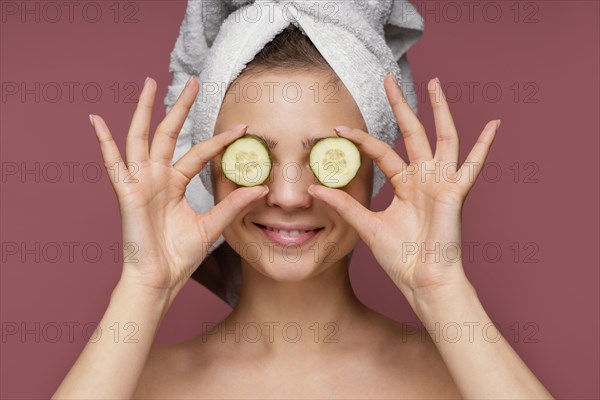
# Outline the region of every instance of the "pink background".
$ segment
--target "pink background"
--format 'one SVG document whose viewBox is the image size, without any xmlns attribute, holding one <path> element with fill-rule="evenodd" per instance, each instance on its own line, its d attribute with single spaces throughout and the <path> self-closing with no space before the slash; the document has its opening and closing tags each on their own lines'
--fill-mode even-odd
<svg viewBox="0 0 600 400">
<path fill-rule="evenodd" d="M 599 355 L 598 154 L 599 3 L 594 1 L 554 1 L 481 3 L 469 19 L 467 6 L 432 1 L 418 4 L 426 20 L 426 33 L 410 53 L 415 79 L 420 86 L 437 75 L 452 102 L 451 107 L 461 138 L 461 158 L 465 157 L 487 121 L 501 117 L 502 124 L 488 160 L 491 166 L 473 189 L 464 207 L 463 242 L 478 242 L 473 255 L 464 261 L 466 271 L 487 311 L 532 370 L 557 398 L 598 398 Z M 164 115 L 163 99 L 171 79 L 167 64 L 187 4 L 183 1 L 140 1 L 120 4 L 116 24 L 114 2 L 97 2 L 103 14 L 99 22 L 91 24 L 82 17 L 82 1 L 70 23 L 66 11 L 54 24 L 55 10 L 40 10 L 40 22 L 2 12 L 0 68 L 2 72 L 1 151 L 3 174 L 1 201 L 2 238 L 1 297 L 2 340 L 0 385 L 2 398 L 49 398 L 83 348 L 83 325 L 100 320 L 120 272 L 120 262 L 115 260 L 113 243 L 120 242 L 120 222 L 116 198 L 104 170 L 101 179 L 93 183 L 96 167 L 82 172 L 85 163 L 102 167 L 101 153 L 87 116 L 91 112 L 105 117 L 121 149 L 135 104 L 122 101 L 129 92 L 136 97 L 147 74 L 159 83 L 153 128 Z M 229 307 L 192 280 L 179 296 L 163 322 L 156 343 L 174 343 L 200 333 L 203 322 L 216 322 L 229 312 Z M 350 273 L 361 300 L 400 322 L 417 320 L 399 291 L 376 264 L 366 246 L 361 244 Z M 10 167 L 22 163 L 32 169 L 38 161 L 45 172 L 37 183 L 32 175 L 10 175 Z M 433 115 L 426 97 L 421 97 L 420 116 L 434 144 Z M 40 82 L 40 101 L 31 96 L 10 95 L 11 82 L 31 88 Z M 37 262 L 32 254 L 9 253 L 10 242 L 47 250 Z M 103 91 L 97 103 L 82 97 L 82 86 L 96 83 Z M 58 183 L 50 182 L 56 173 L 52 163 L 75 163 L 72 183 L 65 165 Z M 389 182 L 373 204 L 376 209 L 384 209 L 391 199 Z M 99 261 L 91 261 L 94 242 L 103 251 Z M 59 101 L 49 101 L 55 96 L 52 81 L 64 90 Z M 76 82 L 73 101 L 69 100 L 67 82 Z M 77 242 L 72 262 L 68 254 L 68 242 Z M 74 340 L 69 339 L 68 323 L 74 323 Z M 497 22 L 492 22 L 497 7 L 503 13 Z M 57 257 L 52 243 L 57 243 L 63 254 Z M 128 14 L 138 22 L 123 23 Z M 405 157 L 404 147 L 399 141 L 397 149 Z M 45 2 L 26 2 L 32 8 Z M 32 332 L 21 337 L 22 327 Z M 498 247 L 503 254 L 494 262 Z M 470 98 L 468 85 L 475 87 Z"/>
</svg>

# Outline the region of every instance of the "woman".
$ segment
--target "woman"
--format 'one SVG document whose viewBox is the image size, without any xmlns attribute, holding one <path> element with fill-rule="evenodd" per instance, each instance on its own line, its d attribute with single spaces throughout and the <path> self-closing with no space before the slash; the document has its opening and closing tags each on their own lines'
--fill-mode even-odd
<svg viewBox="0 0 600 400">
<path fill-rule="evenodd" d="M 124 243 L 133 242 L 139 247 L 135 262 L 127 260 L 100 326 L 104 331 L 115 323 L 135 322 L 137 343 L 115 343 L 109 334 L 87 345 L 53 398 L 464 398 L 553 398 L 491 323 L 464 271 L 458 253 L 432 254 L 426 250 L 460 248 L 461 207 L 484 163 L 500 121 L 489 121 L 460 170 L 458 164 L 458 135 L 437 79 L 428 84 L 438 140 L 434 154 L 420 122 L 409 107 L 396 81 L 390 76 L 382 83 L 401 130 L 409 159 L 404 161 L 390 146 L 366 133 L 366 124 L 352 96 L 307 39 L 292 29 L 258 55 L 236 82 L 274 83 L 294 82 L 304 88 L 337 82 L 336 101 L 316 101 L 308 96 L 293 104 L 277 93 L 254 102 L 240 100 L 228 93 L 220 110 L 214 137 L 195 146 L 173 166 L 171 162 L 177 138 L 199 90 L 199 82 L 192 77 L 167 117 L 158 126 L 150 148 L 148 142 L 150 115 L 157 87 L 153 79 L 147 79 L 127 137 L 126 158 L 139 166 L 134 181 L 113 181 L 121 211 Z M 186 343 L 150 349 L 162 317 L 198 265 L 208 261 L 206 248 L 222 234 L 239 259 L 243 278 L 239 301 L 228 318 Z M 415 332 L 365 306 L 356 298 L 347 274 L 351 254 L 360 238 L 369 246 L 379 264 L 404 295 L 429 332 Z M 355 142 L 362 155 L 358 175 L 343 189 L 329 189 L 316 183 L 307 163 L 311 137 L 340 136 Z M 246 133 L 263 136 L 269 144 L 274 166 L 268 181 L 259 187 L 242 188 L 223 178 L 217 167 L 225 147 Z M 205 213 L 195 213 L 184 197 L 186 185 L 211 159 L 216 207 Z M 101 116 L 90 116 L 107 166 L 118 165 L 122 176 L 131 176 Z M 373 159 L 393 185 L 394 198 L 387 210 L 376 213 L 369 210 L 373 180 Z M 472 334 L 450 339 L 439 335 L 440 327 L 450 323 L 472 328 Z M 414 172 L 437 167 L 446 172 L 443 179 Z M 302 243 L 290 255 L 282 243 L 300 238 Z M 283 69 L 268 62 L 284 52 L 288 61 Z M 286 175 L 285 165 L 301 165 L 300 174 Z M 215 279 L 210 284 L 215 293 L 223 293 L 222 281 Z M 415 243 L 417 251 L 407 251 L 401 246 Z"/>
</svg>

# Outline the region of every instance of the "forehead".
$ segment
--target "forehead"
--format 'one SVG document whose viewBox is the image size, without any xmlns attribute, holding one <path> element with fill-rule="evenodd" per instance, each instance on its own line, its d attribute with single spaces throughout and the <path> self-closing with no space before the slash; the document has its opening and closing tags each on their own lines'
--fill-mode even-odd
<svg viewBox="0 0 600 400">
<path fill-rule="evenodd" d="M 322 133 L 331 133 L 332 128 L 339 125 L 346 125 L 367 130 L 361 112 L 351 94 L 340 80 L 333 80 L 328 72 L 316 70 L 297 71 L 279 70 L 270 70 L 254 74 L 242 75 L 230 85 L 220 110 L 216 128 L 217 132 L 224 130 L 227 126 L 242 123 L 267 131 L 300 128 L 305 132 L 312 134 Z"/>
</svg>

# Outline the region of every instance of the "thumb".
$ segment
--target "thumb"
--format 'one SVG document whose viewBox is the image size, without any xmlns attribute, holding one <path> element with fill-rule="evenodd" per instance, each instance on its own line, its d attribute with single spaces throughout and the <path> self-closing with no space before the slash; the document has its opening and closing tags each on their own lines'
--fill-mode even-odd
<svg viewBox="0 0 600 400">
<path fill-rule="evenodd" d="M 321 185 L 310 185 L 308 191 L 312 196 L 325 202 L 339 214 L 358 232 L 360 237 L 369 247 L 374 239 L 379 220 L 374 213 L 366 208 L 347 193 L 341 190 L 329 188 Z"/>
<path fill-rule="evenodd" d="M 232 192 L 223 200 L 217 204 L 212 209 L 205 213 L 198 215 L 199 222 L 207 236 L 205 239 L 212 243 L 217 240 L 218 237 L 243 209 L 252 202 L 262 197 L 268 193 L 268 187 L 264 186 L 258 186 L 256 187 L 242 187 L 237 189 Z"/>
</svg>

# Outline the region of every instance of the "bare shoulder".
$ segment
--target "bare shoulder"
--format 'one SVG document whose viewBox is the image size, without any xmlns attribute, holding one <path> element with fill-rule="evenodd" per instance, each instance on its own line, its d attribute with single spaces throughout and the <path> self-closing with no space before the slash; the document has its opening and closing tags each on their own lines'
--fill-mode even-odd
<svg viewBox="0 0 600 400">
<path fill-rule="evenodd" d="M 180 344 L 152 348 L 134 394 L 134 399 L 195 398 L 229 398 L 249 392 L 264 397 L 279 390 L 296 390 L 306 397 L 315 393 L 306 393 L 307 387 L 327 393 L 332 390 L 332 382 L 336 382 L 336 389 L 352 393 L 361 393 L 366 398 L 457 399 L 462 398 L 435 344 L 427 332 L 418 328 L 416 324 L 403 324 L 373 312 L 367 324 L 361 328 L 361 339 L 345 345 L 343 339 L 328 361 L 329 368 L 320 368 L 319 378 L 311 384 L 290 389 L 290 384 L 296 380 L 293 375 L 286 374 L 286 368 L 279 366 L 268 367 L 268 363 L 236 348 L 230 348 L 222 343 L 199 342 L 197 338 Z M 260 372 L 267 370 L 273 379 L 262 380 Z M 265 367 L 258 371 L 257 364 Z"/>
<path fill-rule="evenodd" d="M 151 349 L 132 399 L 161 399 L 168 398 L 180 389 L 183 377 L 186 377 L 189 372 L 189 347 L 188 342 L 174 345 L 154 347 Z"/>
<path fill-rule="evenodd" d="M 435 399 L 461 399 L 462 397 L 446 365 L 429 333 L 424 329 L 413 323 L 401 323 L 380 314 L 376 318 L 380 319 L 378 323 L 385 327 L 381 346 L 382 348 L 381 358 L 386 369 L 396 376 L 401 376 L 407 378 L 398 383 L 398 393 L 413 393 L 408 397 Z"/>
</svg>

